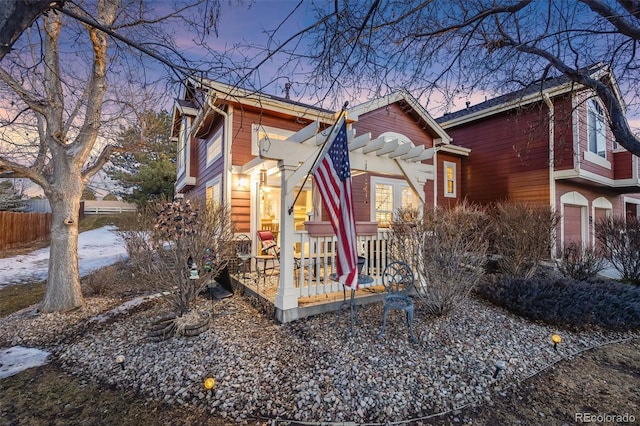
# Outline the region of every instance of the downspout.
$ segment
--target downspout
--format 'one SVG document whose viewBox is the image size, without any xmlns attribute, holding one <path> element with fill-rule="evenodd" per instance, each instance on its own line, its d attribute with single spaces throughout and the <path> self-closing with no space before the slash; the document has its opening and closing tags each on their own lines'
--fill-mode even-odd
<svg viewBox="0 0 640 426">
<path fill-rule="evenodd" d="M 223 131 L 224 135 L 223 169 L 224 172 L 223 177 L 224 181 L 223 197 L 223 201 L 229 205 L 230 205 L 231 187 L 231 179 L 230 175 L 231 167 L 230 163 L 231 161 L 231 120 L 232 108 L 230 105 L 230 113 L 228 113 L 214 105 L 214 102 L 217 97 L 217 95 L 207 97 L 207 105 L 213 110 L 224 117 L 224 127 Z"/>
<path fill-rule="evenodd" d="M 549 180 L 550 202 L 550 207 L 554 213 L 556 210 L 556 189 L 554 175 L 554 162 L 555 164 L 554 149 L 555 132 L 554 121 L 555 120 L 554 113 L 554 106 L 550 98 L 548 93 L 543 93 L 543 98 L 549 110 L 548 115 L 549 125 Z M 553 239 L 551 247 L 551 259 L 555 258 L 556 248 L 556 243 L 557 239 Z"/>
</svg>

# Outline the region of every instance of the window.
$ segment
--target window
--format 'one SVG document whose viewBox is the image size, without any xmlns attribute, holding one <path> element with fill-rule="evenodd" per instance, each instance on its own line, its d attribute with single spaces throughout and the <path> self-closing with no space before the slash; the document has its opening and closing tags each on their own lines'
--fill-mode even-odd
<svg viewBox="0 0 640 426">
<path fill-rule="evenodd" d="M 180 133 L 178 142 L 177 165 L 178 172 L 184 171 L 186 163 L 187 149 L 189 134 L 189 128 L 190 122 L 189 117 L 183 116 L 180 126 Z"/>
<path fill-rule="evenodd" d="M 405 181 L 380 178 L 372 178 L 373 201 L 372 206 L 373 211 L 372 215 L 378 223 L 380 227 L 389 227 L 394 217 L 394 211 L 400 208 L 419 207 L 418 197 L 411 188 Z"/>
<path fill-rule="evenodd" d="M 444 197 L 450 197 L 455 198 L 457 193 L 456 174 L 456 163 L 448 162 L 444 161 Z"/>
<path fill-rule="evenodd" d="M 213 134 L 213 136 L 207 141 L 206 158 L 206 166 L 209 167 L 217 158 L 221 157 L 222 153 L 222 145 L 223 129 L 221 128 Z"/>
<path fill-rule="evenodd" d="M 211 180 L 207 182 L 206 189 L 206 195 L 205 193 L 206 203 L 207 207 L 216 205 L 221 203 L 221 177 L 216 178 Z"/>
<path fill-rule="evenodd" d="M 588 151 L 604 158 L 606 157 L 606 142 L 605 133 L 604 112 L 600 103 L 595 99 L 590 99 L 588 102 L 588 119 L 587 123 L 588 139 Z"/>
</svg>

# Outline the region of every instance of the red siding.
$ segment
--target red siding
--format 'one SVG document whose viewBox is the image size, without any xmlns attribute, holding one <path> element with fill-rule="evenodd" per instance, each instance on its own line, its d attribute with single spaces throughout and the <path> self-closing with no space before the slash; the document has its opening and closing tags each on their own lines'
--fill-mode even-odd
<svg viewBox="0 0 640 426">
<path fill-rule="evenodd" d="M 503 199 L 520 200 L 526 199 L 535 202 L 549 202 L 549 166 L 547 112 L 541 105 L 536 105 L 523 110 L 495 115 L 479 121 L 446 130 L 453 138 L 453 144 L 471 148 L 470 156 L 462 160 L 462 194 L 471 201 L 485 203 Z"/>
<path fill-rule="evenodd" d="M 616 179 L 629 179 L 633 177 L 633 167 L 632 154 L 628 151 L 622 151 L 620 152 L 613 153 L 614 177 Z"/>
<path fill-rule="evenodd" d="M 373 140 L 385 132 L 394 132 L 399 133 L 409 138 L 415 146 L 433 147 L 436 134 L 412 109 L 408 109 L 401 101 L 376 110 L 365 113 L 359 116 L 357 121 L 353 125 L 357 135 L 370 133 Z M 371 216 L 369 200 L 371 192 L 370 181 L 370 174 L 353 177 L 353 188 L 354 202 L 356 206 L 356 221 L 369 221 Z M 433 204 L 433 182 L 429 182 L 423 189 L 427 204 Z M 461 167 L 457 166 L 457 172 L 461 174 Z M 430 164 L 433 160 L 428 160 L 424 163 Z M 403 176 L 395 176 L 401 178 Z"/>
</svg>

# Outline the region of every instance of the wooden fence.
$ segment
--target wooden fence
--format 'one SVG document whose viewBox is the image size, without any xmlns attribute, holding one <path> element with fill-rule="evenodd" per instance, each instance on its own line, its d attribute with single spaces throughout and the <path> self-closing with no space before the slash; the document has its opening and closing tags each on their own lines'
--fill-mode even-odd
<svg viewBox="0 0 640 426">
<path fill-rule="evenodd" d="M 0 250 L 6 249 L 37 241 L 49 239 L 51 227 L 51 213 L 28 213 L 0 211 Z"/>
</svg>

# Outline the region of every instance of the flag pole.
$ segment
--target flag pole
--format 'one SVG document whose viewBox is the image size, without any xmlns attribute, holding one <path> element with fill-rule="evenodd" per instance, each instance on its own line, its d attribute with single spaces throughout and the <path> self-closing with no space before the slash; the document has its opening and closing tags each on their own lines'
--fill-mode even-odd
<svg viewBox="0 0 640 426">
<path fill-rule="evenodd" d="M 321 156 L 324 151 L 325 146 L 330 139 L 337 127 L 336 126 L 340 120 L 341 120 L 345 113 L 349 102 L 345 101 L 339 115 L 333 125 L 331 132 L 327 136 L 323 143 L 321 148 L 318 152 L 311 167 L 306 175 L 304 180 L 294 199 L 293 203 L 288 210 L 288 214 L 291 215 L 294 209 L 295 204 L 301 193 L 310 175 L 314 169 L 318 160 Z"/>
</svg>

